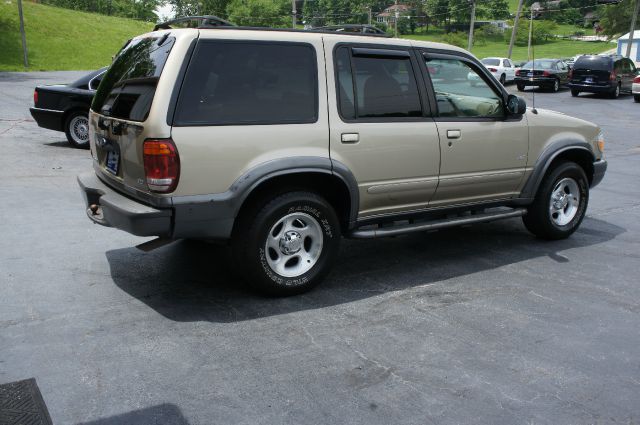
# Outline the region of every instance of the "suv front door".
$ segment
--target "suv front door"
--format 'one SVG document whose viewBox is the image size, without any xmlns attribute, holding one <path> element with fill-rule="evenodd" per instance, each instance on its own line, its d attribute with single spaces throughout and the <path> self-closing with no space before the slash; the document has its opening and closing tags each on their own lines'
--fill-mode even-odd
<svg viewBox="0 0 640 425">
<path fill-rule="evenodd" d="M 328 81 L 328 93 L 330 136 L 330 156 L 335 166 L 346 166 L 353 174 L 357 181 L 359 190 L 359 218 L 416 210 L 426 207 L 437 187 L 440 158 L 440 149 L 437 128 L 427 109 L 425 88 L 421 81 L 418 61 L 406 42 L 384 45 L 345 44 L 330 38 L 326 38 L 327 75 L 334 75 Z"/>
<path fill-rule="evenodd" d="M 434 117 L 439 132 L 441 148 L 441 162 L 438 188 L 431 202 L 432 206 L 462 204 L 507 199 L 518 194 L 523 180 L 528 152 L 528 129 L 526 116 L 507 117 L 505 107 L 505 96 L 478 64 L 462 56 L 424 52 L 424 75 L 431 101 L 435 104 Z"/>
</svg>

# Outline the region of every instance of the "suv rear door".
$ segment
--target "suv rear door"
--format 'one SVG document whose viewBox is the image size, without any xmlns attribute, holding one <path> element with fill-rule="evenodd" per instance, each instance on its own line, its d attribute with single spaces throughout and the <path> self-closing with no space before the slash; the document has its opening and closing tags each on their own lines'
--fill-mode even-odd
<svg viewBox="0 0 640 425">
<path fill-rule="evenodd" d="M 176 40 L 167 33 L 135 38 L 121 50 L 104 76 L 92 102 L 91 129 L 95 132 L 89 136 L 93 141 L 92 146 L 94 156 L 99 173 L 103 178 L 135 195 L 149 192 L 145 178 L 142 150 L 143 142 L 149 131 L 144 124 L 148 117 L 162 71 Z"/>
<path fill-rule="evenodd" d="M 437 186 L 440 157 L 439 139 L 436 126 L 429 114 L 424 87 L 420 82 L 418 63 L 408 42 L 376 44 L 343 43 L 339 38 L 325 37 L 325 53 L 328 59 L 327 75 L 335 77 L 329 79 L 328 89 L 331 159 L 336 165 L 343 164 L 351 170 L 358 183 L 360 199 L 360 218 L 421 209 L 428 204 Z"/>
</svg>

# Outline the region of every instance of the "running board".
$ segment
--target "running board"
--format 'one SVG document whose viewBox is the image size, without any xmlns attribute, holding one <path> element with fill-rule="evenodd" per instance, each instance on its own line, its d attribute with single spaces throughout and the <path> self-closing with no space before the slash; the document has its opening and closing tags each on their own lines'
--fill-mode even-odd
<svg viewBox="0 0 640 425">
<path fill-rule="evenodd" d="M 472 214 L 468 215 L 436 220 L 416 223 L 408 223 L 368 229 L 357 229 L 349 233 L 347 237 L 362 239 L 375 238 L 399 235 L 416 232 L 433 230 L 469 224 L 488 222 L 496 220 L 523 216 L 528 212 L 526 208 L 513 209 Z"/>
</svg>

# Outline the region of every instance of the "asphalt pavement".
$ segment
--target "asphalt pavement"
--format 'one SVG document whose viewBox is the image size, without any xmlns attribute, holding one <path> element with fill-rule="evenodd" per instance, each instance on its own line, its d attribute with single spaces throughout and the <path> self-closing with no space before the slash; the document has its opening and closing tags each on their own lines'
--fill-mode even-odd
<svg viewBox="0 0 640 425">
<path fill-rule="evenodd" d="M 63 133 L 40 129 L 28 113 L 35 85 L 70 81 L 84 73 L 0 73 L 0 384 L 35 377 L 54 424 L 468 424 L 631 424 L 640 422 L 640 106 L 627 95 L 615 100 L 588 95 L 572 98 L 566 88 L 559 93 L 536 92 L 536 107 L 556 110 L 599 123 L 605 130 L 609 168 L 602 184 L 592 191 L 588 214 L 579 231 L 566 241 L 539 241 L 527 232 L 519 219 L 379 240 L 344 240 L 336 267 L 322 286 L 308 294 L 284 299 L 260 298 L 242 285 L 229 266 L 226 247 L 181 240 L 146 254 L 134 246 L 146 240 L 93 224 L 86 217 L 75 175 L 92 170 L 89 152 L 70 148 Z M 531 107 L 532 92 L 523 94 Z"/>
</svg>

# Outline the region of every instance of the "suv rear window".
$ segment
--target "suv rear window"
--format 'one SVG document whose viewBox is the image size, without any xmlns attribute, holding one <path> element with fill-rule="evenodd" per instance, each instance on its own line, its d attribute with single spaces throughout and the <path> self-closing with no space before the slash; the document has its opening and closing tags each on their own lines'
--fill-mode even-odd
<svg viewBox="0 0 640 425">
<path fill-rule="evenodd" d="M 198 44 L 185 76 L 177 105 L 174 126 L 222 125 L 256 125 L 310 123 L 317 122 L 318 94 L 318 75 L 315 51 L 311 45 L 302 43 L 215 41 L 202 41 Z"/>
<path fill-rule="evenodd" d="M 121 50 L 104 76 L 92 103 L 93 110 L 113 117 L 135 121 L 143 121 L 147 118 L 155 92 L 156 86 L 167 58 L 176 38 L 163 36 L 159 38 L 152 37 L 133 40 Z"/>
<path fill-rule="evenodd" d="M 604 57 L 590 56 L 583 56 L 578 58 L 574 64 L 573 69 L 587 69 L 601 71 L 610 71 L 612 66 L 612 62 L 611 58 Z"/>
</svg>

